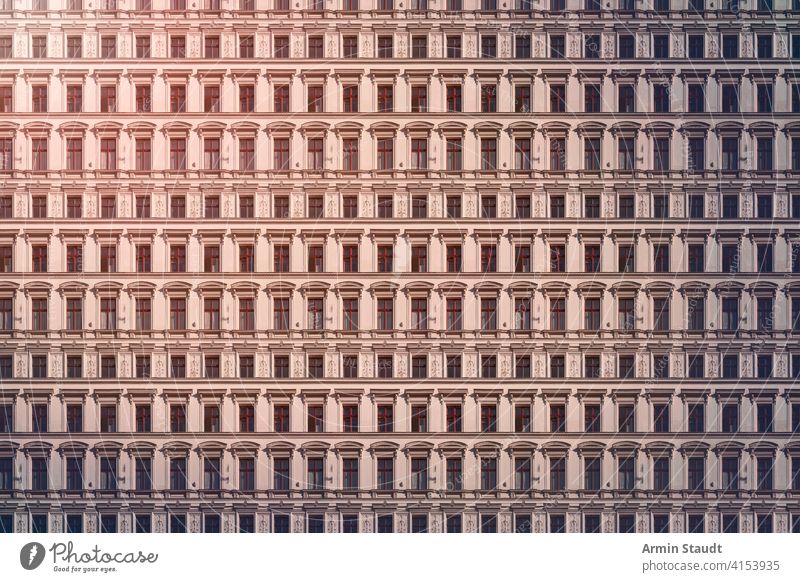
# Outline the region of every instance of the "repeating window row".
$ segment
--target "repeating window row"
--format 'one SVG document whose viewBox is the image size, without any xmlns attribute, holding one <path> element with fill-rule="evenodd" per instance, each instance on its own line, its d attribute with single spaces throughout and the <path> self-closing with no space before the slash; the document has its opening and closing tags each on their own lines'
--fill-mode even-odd
<svg viewBox="0 0 800 582">
<path fill-rule="evenodd" d="M 768 191 L 740 192 L 733 188 L 716 192 L 690 191 L 682 193 L 652 189 L 647 192 L 601 192 L 588 188 L 583 192 L 565 193 L 562 189 L 545 187 L 545 192 L 532 195 L 528 188 L 513 188 L 509 194 L 482 193 L 475 199 L 466 194 L 452 191 L 409 194 L 401 191 L 394 194 L 367 191 L 360 193 L 264 193 L 257 212 L 255 194 L 246 192 L 200 193 L 170 192 L 167 200 L 146 192 L 93 195 L 70 192 L 32 193 L 17 196 L 16 208 L 13 196 L 0 194 L 0 219 L 26 218 L 39 219 L 53 218 L 148 219 L 247 219 L 327 218 L 366 219 L 410 218 L 415 219 L 462 219 L 466 218 L 522 220 L 533 219 L 633 219 L 686 220 L 721 219 L 726 221 L 800 218 L 800 194 L 792 191 L 785 195 Z"/>
<path fill-rule="evenodd" d="M 287 172 L 444 172 L 448 173 L 513 171 L 582 172 L 669 172 L 677 170 L 700 173 L 715 169 L 733 176 L 740 172 L 800 171 L 800 138 L 794 125 L 777 134 L 774 125 L 756 124 L 746 132 L 740 122 L 722 122 L 714 132 L 714 159 L 709 159 L 708 127 L 702 125 L 674 135 L 671 127 L 656 125 L 638 137 L 639 125 L 622 123 L 608 131 L 603 123 L 587 122 L 572 132 L 567 124 L 557 122 L 543 137 L 548 153 L 535 164 L 531 152 L 538 138 L 531 127 L 505 135 L 495 123 L 476 127 L 473 135 L 460 126 L 434 136 L 430 123 L 411 124 L 400 136 L 391 124 L 382 131 L 362 133 L 360 128 L 346 128 L 338 135 L 331 135 L 326 124 L 313 123 L 297 132 L 292 124 L 283 124 L 261 137 L 256 125 L 246 127 L 243 135 L 229 137 L 219 123 L 196 138 L 190 135 L 190 125 L 175 121 L 165 137 L 154 138 L 150 127 L 132 139 L 119 137 L 116 126 L 100 132 L 90 145 L 81 127 L 57 137 L 51 136 L 50 126 L 35 123 L 25 138 L 15 137 L 16 129 L 0 131 L 0 171 L 24 170 L 30 172 L 119 172 L 187 171 L 252 173 L 258 171 Z M 124 143 L 134 151 L 127 160 L 119 156 Z M 14 154 L 17 142 L 26 150 L 21 162 Z M 228 157 L 222 155 L 227 146 L 236 153 Z M 438 160 L 432 153 L 439 148 L 444 153 Z"/>
<path fill-rule="evenodd" d="M 546 450 L 540 476 L 534 472 L 534 453 L 521 443 L 509 453 L 483 445 L 483 450 L 428 450 L 412 444 L 400 454 L 384 444 L 370 450 L 369 459 L 363 459 L 359 449 L 338 448 L 335 457 L 320 444 L 304 450 L 300 460 L 289 451 L 270 451 L 265 469 L 257 451 L 237 450 L 231 471 L 226 451 L 203 448 L 196 456 L 177 442 L 168 448 L 165 458 L 151 450 L 124 451 L 104 449 L 89 456 L 83 443 L 60 448 L 58 458 L 43 447 L 25 449 L 27 460 L 19 467 L 8 453 L 0 456 L 0 495 L 12 491 L 99 494 L 122 491 L 145 495 L 163 492 L 209 492 L 238 491 L 252 494 L 266 489 L 278 492 L 335 490 L 344 491 L 420 491 L 437 490 L 453 493 L 468 491 L 489 492 L 504 489 L 515 491 L 543 490 L 550 492 L 579 491 L 598 494 L 610 490 L 626 493 L 647 490 L 664 494 L 676 489 L 688 494 L 715 491 L 718 495 L 800 490 L 800 458 L 794 448 L 786 458 L 770 443 L 747 448 L 741 443 L 721 443 L 714 448 L 699 442 L 689 442 L 675 452 L 671 447 L 641 451 L 630 443 L 620 443 L 607 452 L 602 444 L 581 444 L 574 449 Z M 132 467 L 126 475 L 120 472 L 125 461 Z M 441 482 L 433 476 L 437 468 L 444 478 Z"/>
<path fill-rule="evenodd" d="M 640 83 L 639 74 L 608 73 L 604 70 L 585 70 L 573 75 L 560 71 L 547 75 L 540 81 L 532 74 L 507 73 L 509 80 L 495 70 L 475 73 L 475 79 L 443 70 L 438 73 L 406 71 L 407 77 L 375 73 L 366 77 L 348 72 L 336 73 L 330 82 L 328 72 L 304 73 L 294 82 L 295 71 L 274 72 L 267 75 L 269 87 L 263 88 L 253 71 L 231 71 L 235 81 L 228 82 L 220 75 L 200 75 L 196 83 L 192 71 L 173 72 L 164 78 L 169 99 L 161 99 L 162 87 L 153 85 L 153 74 L 131 70 L 129 90 L 118 75 L 103 75 L 94 80 L 85 70 L 74 74 L 64 73 L 61 82 L 50 81 L 46 75 L 33 75 L 24 83 L 0 82 L 0 112 L 69 113 L 97 112 L 246 113 L 260 112 L 349 113 L 369 112 L 456 113 L 612 113 L 616 115 L 630 113 L 800 113 L 800 85 L 791 77 L 785 82 L 778 74 L 721 70 L 713 71 L 681 71 L 643 77 L 647 83 Z"/>
<path fill-rule="evenodd" d="M 710 398 L 710 390 L 686 386 L 678 399 L 663 390 L 644 399 L 627 389 L 612 390 L 611 399 L 600 393 L 582 391 L 571 397 L 555 392 L 540 403 L 531 396 L 500 398 L 482 396 L 476 392 L 474 400 L 455 396 L 447 389 L 441 389 L 436 400 L 409 391 L 400 399 L 377 392 L 371 396 L 375 403 L 342 392 L 335 403 L 319 395 L 298 401 L 287 397 L 272 397 L 266 402 L 254 402 L 252 394 L 242 403 L 214 398 L 194 403 L 182 398 L 173 399 L 162 405 L 143 397 L 133 388 L 129 389 L 130 402 L 118 402 L 99 393 L 97 402 L 88 402 L 67 390 L 61 392 L 62 402 L 36 398 L 29 402 L 0 401 L 0 433 L 165 433 L 371 433 L 592 433 L 615 434 L 650 433 L 800 433 L 800 403 L 787 396 L 785 403 L 777 399 L 771 391 L 718 388 Z"/>
<path fill-rule="evenodd" d="M 118 34 L 113 31 L 103 31 L 91 41 L 81 35 L 66 33 L 63 39 L 65 50 L 48 44 L 48 36 L 36 30 L 30 34 L 25 45 L 14 50 L 10 36 L 0 36 L 0 59 L 25 58 L 112 59 L 133 57 L 140 60 L 155 58 L 184 59 L 243 59 L 268 58 L 279 60 L 340 58 L 417 59 L 439 58 L 456 59 L 564 59 L 603 60 L 687 59 L 696 60 L 756 58 L 761 59 L 800 59 L 800 34 L 791 31 L 787 39 L 783 30 L 723 31 L 710 35 L 698 30 L 671 33 L 661 30 L 637 34 L 626 27 L 610 32 L 591 31 L 568 34 L 560 22 L 552 29 L 517 28 L 512 32 L 498 33 L 494 30 L 480 30 L 464 34 L 450 30 L 432 33 L 420 29 L 394 34 L 369 30 L 351 30 L 336 34 L 307 34 L 300 30 L 291 35 L 288 31 L 270 31 L 269 41 L 264 33 L 258 37 L 251 31 L 222 35 L 213 30 L 187 35 L 185 30 L 170 31 L 167 46 L 158 48 L 147 30 L 135 29 L 133 34 Z"/>
<path fill-rule="evenodd" d="M 552 508 L 544 516 L 544 527 L 535 530 L 533 514 L 523 509 L 515 509 L 509 517 L 513 519 L 513 530 L 508 519 L 499 526 L 500 514 L 492 509 L 468 516 L 458 511 L 446 510 L 443 516 L 438 512 L 420 513 L 418 509 L 411 512 L 388 512 L 384 510 L 358 514 L 344 510 L 339 513 L 291 513 L 276 509 L 268 514 L 257 515 L 244 510 L 228 513 L 236 522 L 226 532 L 255 533 L 258 518 L 260 533 L 323 533 L 328 530 L 346 533 L 499 533 L 564 533 L 568 531 L 590 533 L 608 532 L 637 533 L 637 517 L 641 512 L 633 513 L 621 512 L 609 521 L 594 509 L 581 514 L 570 513 L 571 523 L 568 527 L 568 515 L 559 508 Z M 25 532 L 34 533 L 115 533 L 120 532 L 149 533 L 155 531 L 163 533 L 221 533 L 223 529 L 223 512 L 208 510 L 190 516 L 182 510 L 172 509 L 158 516 L 143 510 L 135 511 L 129 526 L 126 516 L 108 512 L 85 514 L 73 512 L 58 514 L 57 521 L 49 524 L 54 512 L 23 514 L 27 519 Z M 772 533 L 778 531 L 774 522 L 776 516 L 768 512 L 735 511 L 726 509 L 721 511 L 660 513 L 656 511 L 647 515 L 649 533 L 682 533 L 684 521 L 687 533 L 737 533 L 741 532 Z M 0 518 L 0 533 L 14 533 L 15 514 L 1 513 Z M 800 533 L 800 514 L 791 514 L 791 533 Z"/>
</svg>

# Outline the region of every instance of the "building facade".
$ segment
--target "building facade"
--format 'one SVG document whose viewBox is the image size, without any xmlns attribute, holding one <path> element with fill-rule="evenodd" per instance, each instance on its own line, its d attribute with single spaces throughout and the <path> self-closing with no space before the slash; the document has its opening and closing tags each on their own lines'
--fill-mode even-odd
<svg viewBox="0 0 800 582">
<path fill-rule="evenodd" d="M 0 13 L 0 527 L 3 531 L 304 532 L 800 532 L 800 245 L 800 36 L 798 0 L 611 0 L 204 0 L 1 0 Z"/>
</svg>

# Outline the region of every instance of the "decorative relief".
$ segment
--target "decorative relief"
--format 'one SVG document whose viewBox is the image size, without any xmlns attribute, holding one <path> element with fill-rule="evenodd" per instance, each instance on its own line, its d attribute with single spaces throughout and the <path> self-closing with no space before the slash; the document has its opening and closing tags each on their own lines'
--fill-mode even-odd
<svg viewBox="0 0 800 582">
<path fill-rule="evenodd" d="M 615 44 L 614 35 L 608 34 L 603 36 L 603 54 L 605 58 L 613 59 L 615 54 Z"/>
<path fill-rule="evenodd" d="M 294 363 L 293 365 L 294 377 L 304 377 L 304 363 L 302 354 L 294 354 L 293 357 Z"/>
<path fill-rule="evenodd" d="M 501 360 L 500 376 L 506 378 L 511 377 L 511 373 L 510 356 L 504 355 Z"/>
<path fill-rule="evenodd" d="M 637 532 L 642 533 L 647 533 L 649 530 L 649 523 L 648 519 L 647 514 L 640 513 L 638 517 L 637 526 Z"/>
<path fill-rule="evenodd" d="M 191 35 L 189 38 L 188 47 L 188 54 L 189 58 L 200 58 L 200 41 L 199 36 L 195 35 Z"/>
<path fill-rule="evenodd" d="M 441 364 L 440 359 L 438 353 L 431 358 L 431 377 L 441 377 Z"/>
<path fill-rule="evenodd" d="M 372 521 L 369 515 L 364 515 L 362 518 L 361 533 L 372 533 L 373 526 Z"/>
<path fill-rule="evenodd" d="M 743 193 L 741 200 L 741 210 L 742 218 L 750 218 L 752 215 L 752 199 L 749 193 Z"/>
<path fill-rule="evenodd" d="M 752 377 L 752 362 L 749 354 L 743 355 L 742 362 L 742 377 Z"/>
<path fill-rule="evenodd" d="M 673 522 L 672 533 L 682 533 L 683 531 L 683 521 L 681 517 L 682 516 L 676 515 L 674 518 Z"/>
<path fill-rule="evenodd" d="M 753 533 L 753 525 L 752 516 L 748 513 L 744 513 L 742 516 L 741 529 L 741 533 Z"/>
<path fill-rule="evenodd" d="M 63 531 L 62 514 L 57 513 L 50 515 L 50 533 L 60 533 Z"/>
<path fill-rule="evenodd" d="M 439 514 L 433 514 L 431 521 L 431 526 L 430 531 L 433 533 L 441 533 L 442 530 L 441 525 L 441 520 Z"/>
<path fill-rule="evenodd" d="M 786 39 L 784 35 L 780 34 L 778 37 L 777 47 L 776 54 L 777 58 L 786 58 L 788 55 L 788 49 Z"/>
<path fill-rule="evenodd" d="M 745 35 L 744 39 L 742 43 L 742 58 L 752 58 L 752 42 L 749 35 Z"/>
<path fill-rule="evenodd" d="M 710 513 L 707 518 L 708 524 L 708 533 L 718 533 L 719 531 L 718 517 L 715 513 Z"/>
<path fill-rule="evenodd" d="M 269 377 L 270 373 L 269 366 L 270 368 L 270 359 L 269 354 L 258 354 L 259 364 L 259 376 L 263 378 L 264 377 Z"/>
<path fill-rule="evenodd" d="M 407 365 L 406 358 L 405 354 L 398 354 L 397 359 L 398 377 L 403 378 L 407 377 Z"/>
<path fill-rule="evenodd" d="M 431 43 L 431 58 L 441 58 L 440 49 L 440 44 L 438 36 L 434 36 Z"/>
<path fill-rule="evenodd" d="M 508 36 L 505 35 L 500 38 L 500 47 L 499 54 L 500 58 L 511 58 L 510 42 Z"/>
<path fill-rule="evenodd" d="M 709 377 L 714 378 L 718 377 L 718 357 L 715 353 L 709 356 L 709 367 L 708 371 Z"/>
<path fill-rule="evenodd" d="M 165 377 L 165 364 L 164 360 L 165 356 L 163 355 L 157 355 L 155 359 L 155 377 Z"/>
<path fill-rule="evenodd" d="M 679 36 L 673 36 L 673 45 L 672 56 L 675 58 L 683 58 L 684 54 L 684 49 L 683 38 Z"/>
<path fill-rule="evenodd" d="M 508 196 L 502 196 L 500 204 L 500 218 L 508 218 L 511 216 L 510 203 Z"/>
<path fill-rule="evenodd" d="M 649 56 L 648 35 L 639 35 L 638 41 L 637 52 L 637 57 L 642 58 L 646 58 Z"/>
<path fill-rule="evenodd" d="M 708 40 L 707 44 L 708 48 L 708 58 L 718 58 L 719 54 L 719 46 L 717 40 L 713 34 L 708 36 Z"/>
<path fill-rule="evenodd" d="M 372 378 L 373 375 L 372 370 L 372 354 L 366 353 L 368 354 L 361 354 L 361 375 L 365 378 Z"/>
<path fill-rule="evenodd" d="M 56 378 L 62 377 L 62 358 L 60 354 L 51 354 L 50 361 L 50 368 L 52 375 Z"/>
<path fill-rule="evenodd" d="M 569 58 L 577 59 L 581 57 L 580 50 L 580 44 L 578 35 L 571 33 L 569 43 Z"/>
<path fill-rule="evenodd" d="M 672 354 L 673 366 L 673 376 L 676 378 L 684 378 L 684 372 L 683 359 L 680 354 Z"/>
<path fill-rule="evenodd" d="M 545 43 L 542 37 L 536 34 L 534 42 L 534 56 L 537 58 L 544 58 L 545 54 Z"/>
<path fill-rule="evenodd" d="M 718 206 L 716 197 L 712 195 L 708 200 L 707 213 L 709 218 L 713 218 L 717 217 L 718 210 Z"/>
<path fill-rule="evenodd" d="M 474 40 L 471 35 L 467 42 L 466 51 L 465 57 L 469 58 L 476 58 L 476 44 Z"/>
<path fill-rule="evenodd" d="M 466 533 L 477 533 L 477 522 L 476 518 L 474 514 L 469 514 L 466 519 Z"/>
<path fill-rule="evenodd" d="M 500 533 L 511 533 L 511 516 L 507 514 L 502 514 L 500 521 Z"/>
<path fill-rule="evenodd" d="M 15 53 L 17 58 L 27 58 L 27 45 L 26 38 L 20 35 L 16 44 L 16 49 Z"/>
<path fill-rule="evenodd" d="M 372 206 L 372 201 L 370 196 L 364 196 L 362 202 L 363 216 L 367 218 L 371 218 L 373 213 Z"/>
</svg>

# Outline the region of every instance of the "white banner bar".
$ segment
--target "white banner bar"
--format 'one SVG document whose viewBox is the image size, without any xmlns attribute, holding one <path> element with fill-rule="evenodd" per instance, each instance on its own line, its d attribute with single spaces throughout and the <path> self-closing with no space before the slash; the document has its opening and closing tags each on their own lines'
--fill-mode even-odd
<svg viewBox="0 0 800 582">
<path fill-rule="evenodd" d="M 0 569 L 4 580 L 107 580 L 116 582 L 150 580 L 224 581 L 234 579 L 343 582 L 473 581 L 546 579 L 607 581 L 649 580 L 736 581 L 741 580 L 784 581 L 800 579 L 797 537 L 790 534 L 633 534 L 455 534 L 287 534 L 180 535 L 176 534 L 41 534 L 10 534 L 0 536 Z"/>
</svg>

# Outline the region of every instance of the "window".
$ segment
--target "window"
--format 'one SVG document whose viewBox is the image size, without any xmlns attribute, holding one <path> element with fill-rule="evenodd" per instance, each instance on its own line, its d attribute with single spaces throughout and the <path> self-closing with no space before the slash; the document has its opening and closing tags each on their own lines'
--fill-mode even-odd
<svg viewBox="0 0 800 582">
<path fill-rule="evenodd" d="M 653 170 L 657 172 L 665 172 L 670 170 L 670 142 L 669 138 L 658 137 L 653 139 Z M 656 218 L 666 218 L 669 216 L 665 216 L 653 216 Z M 668 206 L 662 206 L 660 208 L 668 208 Z"/>
<path fill-rule="evenodd" d="M 598 84 L 586 84 L 584 87 L 584 111 L 588 113 L 599 113 L 601 110 L 601 86 Z"/>
<path fill-rule="evenodd" d="M 447 42 L 447 59 L 461 59 L 461 37 L 454 35 L 447 35 L 446 44 Z"/>
<path fill-rule="evenodd" d="M 489 458 L 481 458 L 480 463 L 480 488 L 483 490 L 490 491 L 497 488 L 497 458 L 493 457 Z"/>
<path fill-rule="evenodd" d="M 411 202 L 411 214 L 412 218 L 428 218 L 427 201 L 427 195 L 413 195 Z"/>
<path fill-rule="evenodd" d="M 38 35 L 31 38 L 32 57 L 38 59 L 46 59 L 48 55 L 47 54 L 47 36 L 38 36 Z"/>
<path fill-rule="evenodd" d="M 724 404 L 722 407 L 722 420 L 721 422 L 722 432 L 727 433 L 733 433 L 738 431 L 739 425 L 739 409 L 738 404 L 734 403 L 730 404 Z"/>
<path fill-rule="evenodd" d="M 358 85 L 352 84 L 344 86 L 342 91 L 343 99 L 343 111 L 347 113 L 354 113 L 359 111 L 358 96 L 359 96 Z"/>
<path fill-rule="evenodd" d="M 377 112 L 389 112 L 393 111 L 393 85 L 378 85 L 377 90 Z M 413 93 L 413 86 L 412 91 Z"/>
<path fill-rule="evenodd" d="M 427 36 L 421 35 L 413 35 L 411 39 L 411 59 L 427 59 L 427 47 L 428 41 Z"/>
<path fill-rule="evenodd" d="M 480 248 L 481 272 L 485 273 L 496 272 L 497 270 L 497 249 L 496 245 L 488 244 L 482 244 Z"/>
<path fill-rule="evenodd" d="M 411 357 L 411 377 L 419 379 L 427 377 L 427 355 L 416 355 Z"/>
<path fill-rule="evenodd" d="M 49 489 L 48 468 L 48 459 L 41 457 L 35 457 L 30 460 L 31 472 L 31 489 L 35 491 L 46 491 Z"/>
<path fill-rule="evenodd" d="M 556 59 L 565 58 L 566 54 L 566 39 L 564 35 L 551 35 L 549 36 L 550 46 L 550 58 Z M 557 2 L 562 2 L 565 0 L 554 0 Z"/>
<path fill-rule="evenodd" d="M 550 138 L 549 143 L 549 169 L 552 171 L 564 171 L 566 168 L 566 140 L 563 138 Z"/>
<path fill-rule="evenodd" d="M 288 36 L 273 36 L 273 58 L 280 59 L 285 59 L 289 58 L 290 54 L 289 49 L 290 49 Z"/>
<path fill-rule="evenodd" d="M 586 432 L 600 432 L 600 418 L 601 408 L 599 404 L 586 404 L 584 407 L 584 424 Z"/>
<path fill-rule="evenodd" d="M 562 113 L 566 112 L 566 89 L 565 85 L 550 85 L 550 111 L 554 113 Z"/>
<path fill-rule="evenodd" d="M 756 54 L 757 58 L 773 58 L 773 38 L 771 33 L 769 34 L 758 34 L 756 37 Z"/>
<path fill-rule="evenodd" d="M 618 271 L 621 273 L 628 273 L 635 272 L 635 246 L 631 244 L 620 244 L 618 247 Z"/>
<path fill-rule="evenodd" d="M 391 59 L 393 56 L 393 38 L 389 35 L 382 35 L 378 37 L 377 50 L 377 57 L 380 59 Z M 320 46 L 323 39 L 320 37 Z M 321 59 L 321 51 L 319 56 Z"/>
<path fill-rule="evenodd" d="M 598 491 L 601 487 L 601 459 L 598 457 L 589 457 L 584 459 L 584 489 L 592 491 Z"/>
<path fill-rule="evenodd" d="M 411 474 L 410 489 L 415 490 L 424 490 L 428 489 L 428 459 L 425 457 L 412 457 L 411 462 Z"/>
<path fill-rule="evenodd" d="M 462 311 L 463 307 L 461 298 L 455 298 L 451 297 L 446 300 L 446 327 L 447 331 L 460 331 L 462 328 Z"/>
<path fill-rule="evenodd" d="M 600 138 L 584 138 L 584 170 L 589 171 L 599 171 L 601 168 L 601 142 Z"/>
<path fill-rule="evenodd" d="M 632 491 L 635 487 L 635 458 L 632 456 L 618 459 L 618 489 L 625 491 Z M 624 516 L 620 516 L 621 521 Z"/>
<path fill-rule="evenodd" d="M 289 85 L 280 84 L 282 85 L 276 85 L 273 90 L 273 110 L 277 113 L 285 113 L 289 112 L 290 102 L 290 89 Z"/>
<path fill-rule="evenodd" d="M 565 272 L 566 268 L 566 249 L 565 245 L 555 244 L 550 245 L 549 261 L 550 271 L 553 272 Z"/>
<path fill-rule="evenodd" d="M 653 108 L 655 113 L 666 113 L 670 112 L 670 89 L 668 85 L 657 84 L 653 86 Z"/>
<path fill-rule="evenodd" d="M 589 59 L 600 59 L 600 35 L 596 34 L 586 34 L 584 37 L 584 58 Z M 599 3 L 598 5 L 598 11 L 599 9 Z"/>
<path fill-rule="evenodd" d="M 110 404 L 100 405 L 100 432 L 116 432 L 117 424 L 117 409 L 116 405 Z"/>
<path fill-rule="evenodd" d="M 531 299 L 527 297 L 525 298 L 516 298 L 514 301 L 514 329 L 519 330 L 531 330 Z"/>
<path fill-rule="evenodd" d="M 622 84 L 618 88 L 618 112 L 623 113 L 633 113 L 635 110 L 635 89 L 633 85 Z"/>
<path fill-rule="evenodd" d="M 550 298 L 550 329 L 556 331 L 560 331 L 565 329 L 566 319 L 565 306 L 566 308 L 566 300 L 562 297 Z"/>
<path fill-rule="evenodd" d="M 254 58 L 255 54 L 255 44 L 253 35 L 239 35 L 239 59 L 247 59 Z M 243 2 L 251 2 L 251 0 L 243 0 Z"/>
<path fill-rule="evenodd" d="M 411 271 L 415 273 L 424 273 L 428 271 L 427 266 L 428 250 L 427 245 L 412 245 L 411 252 Z"/>
<path fill-rule="evenodd" d="M 482 35 L 480 41 L 481 39 L 480 56 L 482 58 L 497 58 L 497 37 L 492 35 Z"/>
</svg>

